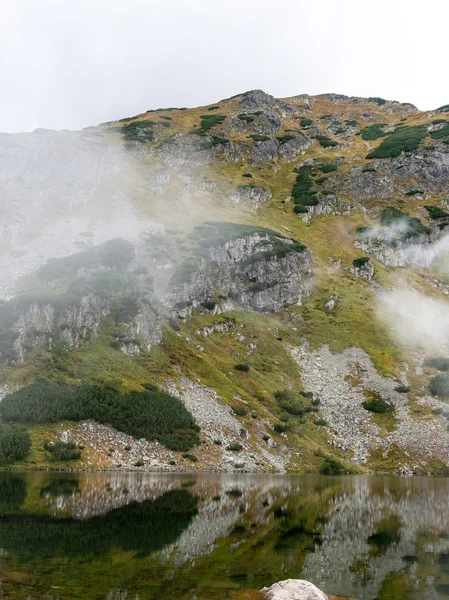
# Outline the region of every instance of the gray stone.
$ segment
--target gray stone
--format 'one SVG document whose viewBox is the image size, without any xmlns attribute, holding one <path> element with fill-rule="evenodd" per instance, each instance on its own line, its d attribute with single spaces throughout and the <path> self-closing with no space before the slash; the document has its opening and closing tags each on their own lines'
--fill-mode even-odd
<svg viewBox="0 0 449 600">
<path fill-rule="evenodd" d="M 327 600 L 327 595 L 325 594 L 313 584 L 305 580 L 293 579 L 288 579 L 274 584 L 268 588 L 264 588 L 260 591 L 265 600 Z"/>
</svg>

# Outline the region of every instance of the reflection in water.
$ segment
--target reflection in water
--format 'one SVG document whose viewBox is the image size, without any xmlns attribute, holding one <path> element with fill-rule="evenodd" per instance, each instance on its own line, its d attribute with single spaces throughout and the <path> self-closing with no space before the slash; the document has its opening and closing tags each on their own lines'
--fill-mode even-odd
<svg viewBox="0 0 449 600">
<path fill-rule="evenodd" d="M 89 474 L 0 473 L 0 591 L 6 599 L 134 599 L 224 600 L 233 589 L 257 589 L 289 576 L 309 579 L 328 593 L 365 600 L 444 598 L 449 592 L 449 480 L 437 478 L 284 476 L 214 475 L 183 476 L 136 473 L 93 473 Z"/>
</svg>

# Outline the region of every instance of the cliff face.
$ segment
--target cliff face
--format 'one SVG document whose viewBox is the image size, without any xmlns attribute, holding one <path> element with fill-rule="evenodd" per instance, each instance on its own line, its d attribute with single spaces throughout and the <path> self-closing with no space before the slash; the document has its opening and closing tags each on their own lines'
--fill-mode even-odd
<svg viewBox="0 0 449 600">
<path fill-rule="evenodd" d="M 304 471 L 325 470 L 329 456 L 348 468 L 432 471 L 448 469 L 446 412 L 438 397 L 431 395 L 429 385 L 439 374 L 428 357 L 440 357 L 448 345 L 434 330 L 432 311 L 448 294 L 446 259 L 449 189 L 449 107 L 423 113 L 413 106 L 376 98 L 352 98 L 333 94 L 276 99 L 258 89 L 204 107 L 159 110 L 78 132 L 37 131 L 30 134 L 0 135 L 0 298 L 0 367 L 4 393 L 43 377 L 73 384 L 94 383 L 123 393 L 153 382 L 181 397 L 194 410 L 204 444 L 197 450 L 198 466 L 258 470 L 292 468 Z M 211 394 L 241 428 L 219 438 L 218 419 L 210 421 L 201 404 Z M 387 301 L 392 291 L 413 292 L 426 301 L 427 313 Z M 89 463 L 116 467 L 116 458 L 107 454 L 107 441 L 100 441 Z M 405 316 L 420 333 L 420 339 L 405 346 L 399 323 Z M 170 468 L 170 460 L 191 467 L 185 456 L 162 454 L 158 466 Z M 422 445 L 412 420 L 430 432 L 436 443 Z M 368 379 L 359 368 L 362 361 L 373 371 Z"/>
</svg>

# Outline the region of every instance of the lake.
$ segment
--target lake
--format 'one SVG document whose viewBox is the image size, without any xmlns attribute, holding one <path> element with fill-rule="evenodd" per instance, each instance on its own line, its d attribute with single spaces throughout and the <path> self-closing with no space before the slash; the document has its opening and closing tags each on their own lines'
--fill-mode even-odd
<svg viewBox="0 0 449 600">
<path fill-rule="evenodd" d="M 191 474 L 177 475 L 130 472 L 94 473 L 0 473 L 0 597 L 15 599 L 202 600 L 226 600 L 240 590 L 257 589 L 288 577 L 309 579 L 328 594 L 363 599 L 429 599 L 449 597 L 449 480 L 441 478 L 403 478 L 395 476 L 350 476 L 346 477 L 227 474 Z"/>
</svg>

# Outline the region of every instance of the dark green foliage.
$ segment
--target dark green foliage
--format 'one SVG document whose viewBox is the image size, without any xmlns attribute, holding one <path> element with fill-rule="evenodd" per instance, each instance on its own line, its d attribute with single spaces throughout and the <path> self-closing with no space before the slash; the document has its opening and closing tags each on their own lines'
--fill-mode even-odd
<svg viewBox="0 0 449 600">
<path fill-rule="evenodd" d="M 440 139 L 445 138 L 449 136 L 449 121 L 445 126 L 440 129 L 432 131 L 429 134 L 432 139 Z"/>
<path fill-rule="evenodd" d="M 438 108 L 435 112 L 441 113 L 442 112 L 449 112 L 449 104 L 445 105 L 444 105 Z"/>
<path fill-rule="evenodd" d="M 242 183 L 237 186 L 237 189 L 241 191 L 248 190 L 252 189 L 256 187 L 255 183 L 251 183 Z"/>
<path fill-rule="evenodd" d="M 320 135 L 314 136 L 316 140 L 317 139 L 322 147 L 326 148 L 331 147 L 335 147 L 339 144 L 337 142 L 333 141 L 329 138 L 326 136 Z"/>
<path fill-rule="evenodd" d="M 31 448 L 31 440 L 28 432 L 22 427 L 1 423 L 0 424 L 0 466 L 6 466 L 25 459 L 28 455 Z"/>
<path fill-rule="evenodd" d="M 186 453 L 182 455 L 182 456 L 192 462 L 197 462 L 198 460 L 197 456 L 193 455 L 193 454 Z"/>
<path fill-rule="evenodd" d="M 279 390 L 274 393 L 274 396 L 278 403 L 281 409 L 291 415 L 300 416 L 308 412 L 310 407 L 306 406 L 303 400 L 300 399 L 296 393 L 290 390 Z"/>
<path fill-rule="evenodd" d="M 0 516 L 3 517 L 8 513 L 20 509 L 25 501 L 27 493 L 26 488 L 26 481 L 24 477 L 18 474 L 11 476 L 10 474 L 0 473 Z"/>
<path fill-rule="evenodd" d="M 427 211 L 429 215 L 430 218 L 435 219 L 448 218 L 449 214 L 441 208 L 437 206 L 432 205 L 428 205 L 424 207 Z"/>
<path fill-rule="evenodd" d="M 221 107 L 217 106 L 211 106 L 213 107 L 209 107 L 208 110 L 209 111 L 214 111 L 219 109 Z"/>
<path fill-rule="evenodd" d="M 85 519 L 80 519 L 69 517 L 56 517 L 22 512 L 18 515 L 10 515 L 0 520 L 0 536 L 2 540 L 2 547 L 13 555 L 18 555 L 27 561 L 46 560 L 51 561 L 60 556 L 87 559 L 109 554 L 112 547 L 142 557 L 160 550 L 169 544 L 174 543 L 181 533 L 186 529 L 197 512 L 197 500 L 185 489 L 166 492 L 154 501 L 133 502 L 100 515 Z"/>
<path fill-rule="evenodd" d="M 384 413 L 392 411 L 392 406 L 381 398 L 377 397 L 369 400 L 363 401 L 362 406 L 367 410 L 374 413 Z"/>
<path fill-rule="evenodd" d="M 438 124 L 444 123 L 448 122 L 444 119 L 434 119 L 436 120 L 432 120 L 431 123 L 435 125 Z"/>
<path fill-rule="evenodd" d="M 404 127 L 389 134 L 382 142 L 380 146 L 367 155 L 367 159 L 376 158 L 387 158 L 399 156 L 403 152 L 410 152 L 417 149 L 426 136 L 427 132 L 425 126 L 420 125 L 418 126 L 414 126 Z"/>
<path fill-rule="evenodd" d="M 325 426 L 327 425 L 327 421 L 324 419 L 320 418 L 315 421 L 315 425 L 320 426 Z"/>
<path fill-rule="evenodd" d="M 430 380 L 429 387 L 431 393 L 436 396 L 449 397 L 449 376 L 445 375 L 437 375 Z"/>
<path fill-rule="evenodd" d="M 384 99 L 379 97 L 370 97 L 369 96 L 368 101 L 378 104 L 379 106 L 384 105 L 388 102 Z"/>
<path fill-rule="evenodd" d="M 330 114 L 326 114 L 328 115 L 324 115 L 320 117 L 321 120 L 328 119 L 334 117 Z"/>
<path fill-rule="evenodd" d="M 353 260 L 353 263 L 352 263 L 355 268 L 360 268 L 362 267 L 370 261 L 369 257 L 361 257 Z"/>
<path fill-rule="evenodd" d="M 317 179 L 316 178 L 315 183 L 320 185 L 324 183 L 324 182 L 328 180 L 327 179 L 326 177 L 321 177 Z"/>
<path fill-rule="evenodd" d="M 311 166 L 305 165 L 300 167 L 294 184 L 292 190 L 293 204 L 301 206 L 305 208 L 298 209 L 295 205 L 294 213 L 307 212 L 305 207 L 318 204 L 318 199 L 316 196 L 317 192 L 312 190 L 313 184 L 313 180 L 311 174 Z"/>
<path fill-rule="evenodd" d="M 254 141 L 258 142 L 262 142 L 270 140 L 270 139 L 268 136 L 259 134 L 251 134 L 251 136 L 250 136 Z"/>
<path fill-rule="evenodd" d="M 422 195 L 425 193 L 424 190 L 423 190 L 419 188 L 413 188 L 404 194 L 406 195 L 404 196 L 409 196 Z"/>
<path fill-rule="evenodd" d="M 300 121 L 301 128 L 302 127 L 308 127 L 312 125 L 313 124 L 313 120 L 309 118 L 302 118 Z"/>
<path fill-rule="evenodd" d="M 91 268 L 102 265 L 109 268 L 122 269 L 134 258 L 134 250 L 132 245 L 124 239 L 117 238 L 109 240 L 102 244 L 63 258 L 51 259 L 43 266 L 39 269 L 38 274 L 40 278 L 46 281 L 59 278 L 70 278 L 76 276 L 77 272 L 81 268 Z"/>
<path fill-rule="evenodd" d="M 296 215 L 297 214 L 307 213 L 309 212 L 308 207 L 307 205 L 299 204 L 298 204 L 293 207 L 293 210 Z"/>
<path fill-rule="evenodd" d="M 394 388 L 396 392 L 403 393 L 408 393 L 411 391 L 411 387 L 402 385 L 399 385 Z"/>
<path fill-rule="evenodd" d="M 144 120 L 142 121 L 134 121 L 120 128 L 123 135 L 124 140 L 127 141 L 152 142 L 154 138 L 154 134 L 152 130 L 155 124 L 155 123 L 151 121 Z"/>
<path fill-rule="evenodd" d="M 427 366 L 437 369 L 437 370 L 445 372 L 449 371 L 449 358 L 437 357 L 429 357 L 424 359 L 424 365 Z"/>
<path fill-rule="evenodd" d="M 232 409 L 235 414 L 239 416 L 243 416 L 247 415 L 248 411 L 248 410 L 246 407 L 242 406 L 233 406 Z"/>
<path fill-rule="evenodd" d="M 248 372 L 250 369 L 249 365 L 245 363 L 239 363 L 234 365 L 234 369 L 239 371 Z"/>
<path fill-rule="evenodd" d="M 327 163 L 329 164 L 325 164 L 319 167 L 319 170 L 323 172 L 323 173 L 327 173 L 339 170 L 337 165 L 332 163 Z"/>
<path fill-rule="evenodd" d="M 168 120 L 172 120 L 172 117 L 168 116 L 160 115 L 159 118 L 161 119 Z"/>
<path fill-rule="evenodd" d="M 251 173 L 245 173 L 241 176 L 247 178 L 251 178 L 253 177 Z"/>
<path fill-rule="evenodd" d="M 362 169 L 362 173 L 375 173 L 377 171 L 376 168 L 372 167 L 367 167 Z"/>
<path fill-rule="evenodd" d="M 210 310 L 214 310 L 217 304 L 217 302 L 215 299 L 211 299 L 203 302 L 202 305 L 205 309 Z"/>
<path fill-rule="evenodd" d="M 238 115 L 238 118 L 243 121 L 247 123 L 250 123 L 254 121 L 254 116 L 249 114 L 243 113 Z"/>
<path fill-rule="evenodd" d="M 342 473 L 344 471 L 344 467 L 342 463 L 337 459 L 331 456 L 326 456 L 324 459 L 323 464 L 320 470 L 321 474 L 333 475 Z"/>
<path fill-rule="evenodd" d="M 403 239 L 407 240 L 415 238 L 419 239 L 429 235 L 429 229 L 424 226 L 419 219 L 412 217 L 407 213 L 401 211 L 395 207 L 386 207 L 383 211 L 381 217 L 381 224 L 384 226 L 390 227 L 403 222 L 404 228 L 404 232 L 401 234 Z"/>
<path fill-rule="evenodd" d="M 294 139 L 294 136 L 288 134 L 281 136 L 277 136 L 276 138 L 279 142 L 281 144 L 285 143 Z"/>
<path fill-rule="evenodd" d="M 22 388 L 6 397 L 0 406 L 2 420 L 9 421 L 40 423 L 90 419 L 109 424 L 119 430 L 138 438 L 155 439 L 174 450 L 186 450 L 198 443 L 198 428 L 192 416 L 179 399 L 158 390 L 132 391 L 124 395 L 113 389 L 98 386 L 86 385 L 77 388 L 64 384 L 41 380 L 33 384 Z"/>
<path fill-rule="evenodd" d="M 242 444 L 238 443 L 231 443 L 227 448 L 228 451 L 238 452 L 242 450 L 243 448 Z"/>
<path fill-rule="evenodd" d="M 273 430 L 277 433 L 284 433 L 288 430 L 288 426 L 285 424 L 276 423 L 273 427 Z"/>
<path fill-rule="evenodd" d="M 379 124 L 374 124 L 366 127 L 360 130 L 361 137 L 365 140 L 375 140 L 386 135 L 383 129 L 385 126 L 384 122 Z"/>
<path fill-rule="evenodd" d="M 355 120 L 346 120 L 345 123 L 350 127 L 356 127 L 358 124 L 359 123 Z"/>
<path fill-rule="evenodd" d="M 263 441 L 267 442 L 270 438 L 271 437 L 267 434 L 264 434 L 262 438 L 263 440 Z"/>
<path fill-rule="evenodd" d="M 75 443 L 66 443 L 58 441 L 54 443 L 50 442 L 46 442 L 44 445 L 44 449 L 50 454 L 50 462 L 67 462 L 81 459 L 81 451 L 77 447 Z"/>
<path fill-rule="evenodd" d="M 221 124 L 226 118 L 226 116 L 215 113 L 216 114 L 208 114 L 200 116 L 201 120 L 201 131 L 205 132 L 214 127 Z"/>
</svg>

